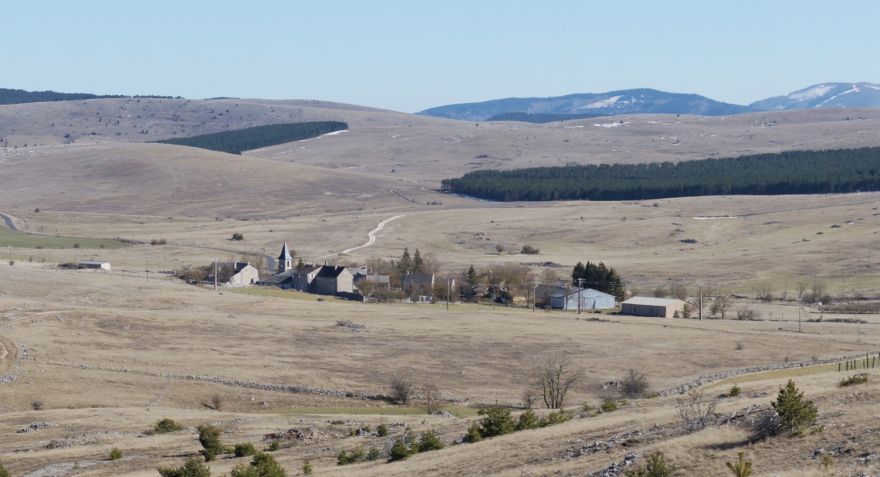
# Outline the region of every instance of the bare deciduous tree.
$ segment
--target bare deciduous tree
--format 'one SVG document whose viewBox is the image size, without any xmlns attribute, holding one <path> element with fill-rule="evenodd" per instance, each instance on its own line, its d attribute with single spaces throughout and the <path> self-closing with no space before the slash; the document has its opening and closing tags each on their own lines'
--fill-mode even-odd
<svg viewBox="0 0 880 477">
<path fill-rule="evenodd" d="M 364 277 L 355 284 L 362 297 L 364 302 L 368 302 L 370 298 L 373 294 L 377 288 L 377 283 L 373 281 L 368 280 L 368 277 Z"/>
<path fill-rule="evenodd" d="M 682 426 L 686 431 L 691 432 L 703 429 L 711 422 L 717 403 L 715 399 L 706 398 L 701 391 L 692 390 L 686 396 L 679 399 L 676 405 Z"/>
<path fill-rule="evenodd" d="M 726 313 L 731 310 L 732 305 L 732 301 L 730 295 L 719 295 L 715 297 L 715 298 L 710 307 L 710 312 L 714 315 L 720 315 L 721 319 L 725 319 Z"/>
<path fill-rule="evenodd" d="M 529 386 L 523 391 L 522 396 L 523 406 L 527 409 L 531 409 L 537 399 L 537 393 L 533 386 Z"/>
<path fill-rule="evenodd" d="M 757 286 L 755 290 L 755 298 L 760 301 L 769 302 L 773 300 L 773 295 L 772 290 L 770 284 L 765 282 Z"/>
<path fill-rule="evenodd" d="M 672 297 L 680 300 L 687 300 L 688 295 L 686 287 L 682 284 L 675 284 L 670 287 L 670 293 Z"/>
<path fill-rule="evenodd" d="M 797 291 L 798 303 L 802 303 L 807 290 L 809 288 L 809 284 L 804 281 L 802 281 L 797 283 Z"/>
<path fill-rule="evenodd" d="M 391 389 L 391 398 L 399 404 L 404 405 L 410 400 L 413 388 L 412 382 L 405 378 L 400 376 L 396 376 L 392 380 L 390 385 Z"/>
<path fill-rule="evenodd" d="M 564 355 L 558 355 L 547 359 L 540 371 L 539 384 L 542 394 L 543 400 L 547 408 L 552 409 L 561 409 L 564 403 L 565 397 L 570 388 L 582 377 L 582 371 L 575 369 L 568 358 Z"/>
<path fill-rule="evenodd" d="M 422 392 L 427 414 L 434 414 L 441 410 L 442 405 L 441 401 L 442 397 L 439 388 L 433 384 L 429 384 L 424 387 Z"/>
</svg>

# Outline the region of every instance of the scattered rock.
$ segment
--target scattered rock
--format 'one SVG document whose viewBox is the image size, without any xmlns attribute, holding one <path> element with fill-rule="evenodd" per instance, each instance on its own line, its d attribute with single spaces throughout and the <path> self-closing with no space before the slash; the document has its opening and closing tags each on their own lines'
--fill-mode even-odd
<svg viewBox="0 0 880 477">
<path fill-rule="evenodd" d="M 640 453 L 635 452 L 626 454 L 622 462 L 614 462 L 607 467 L 597 472 L 587 474 L 591 477 L 616 477 L 622 474 L 624 470 L 632 465 L 641 457 Z"/>
<path fill-rule="evenodd" d="M 366 331 L 366 326 L 361 324 L 357 324 L 350 320 L 336 320 L 336 326 L 342 328 L 346 329 L 352 332 L 359 333 Z"/>
<path fill-rule="evenodd" d="M 46 422 L 32 422 L 27 426 L 23 428 L 16 431 L 18 433 L 28 433 L 36 431 L 36 430 L 48 428 L 57 426 L 57 424 Z"/>
</svg>

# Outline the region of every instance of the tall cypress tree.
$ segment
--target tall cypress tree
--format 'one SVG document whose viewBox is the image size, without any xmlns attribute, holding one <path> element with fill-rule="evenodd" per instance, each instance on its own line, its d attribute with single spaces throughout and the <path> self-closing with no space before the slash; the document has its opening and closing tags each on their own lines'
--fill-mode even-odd
<svg viewBox="0 0 880 477">
<path fill-rule="evenodd" d="M 413 272 L 417 272 L 421 273 L 425 271 L 424 268 L 424 263 L 419 251 L 418 247 L 415 251 L 412 264 Z"/>
<path fill-rule="evenodd" d="M 409 253 L 408 248 L 405 248 L 400 260 L 398 263 L 398 269 L 402 276 L 407 274 L 413 271 L 413 263 Z"/>
</svg>

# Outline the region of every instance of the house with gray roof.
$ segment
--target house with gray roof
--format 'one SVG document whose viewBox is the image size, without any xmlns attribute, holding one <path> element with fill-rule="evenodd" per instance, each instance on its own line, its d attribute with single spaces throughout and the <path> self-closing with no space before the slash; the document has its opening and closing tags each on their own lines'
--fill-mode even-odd
<svg viewBox="0 0 880 477">
<path fill-rule="evenodd" d="M 259 270 L 253 266 L 246 262 L 217 262 L 215 266 L 209 267 L 209 273 L 207 278 L 207 282 L 211 283 L 215 281 L 214 272 L 216 268 L 216 282 L 221 285 L 231 287 L 241 287 L 253 285 L 259 282 Z"/>
</svg>

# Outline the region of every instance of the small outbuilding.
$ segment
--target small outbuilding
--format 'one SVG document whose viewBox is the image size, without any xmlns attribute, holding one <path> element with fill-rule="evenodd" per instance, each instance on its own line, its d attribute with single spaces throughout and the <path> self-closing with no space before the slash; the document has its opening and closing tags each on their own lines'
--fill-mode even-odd
<svg viewBox="0 0 880 477">
<path fill-rule="evenodd" d="M 640 316 L 670 318 L 682 315 L 686 304 L 683 300 L 673 299 L 635 296 L 625 301 L 622 304 L 621 314 L 627 315 Z"/>
<path fill-rule="evenodd" d="M 82 269 L 92 269 L 111 270 L 111 266 L 110 262 L 104 261 L 88 260 L 78 262 L 77 268 Z"/>
</svg>

